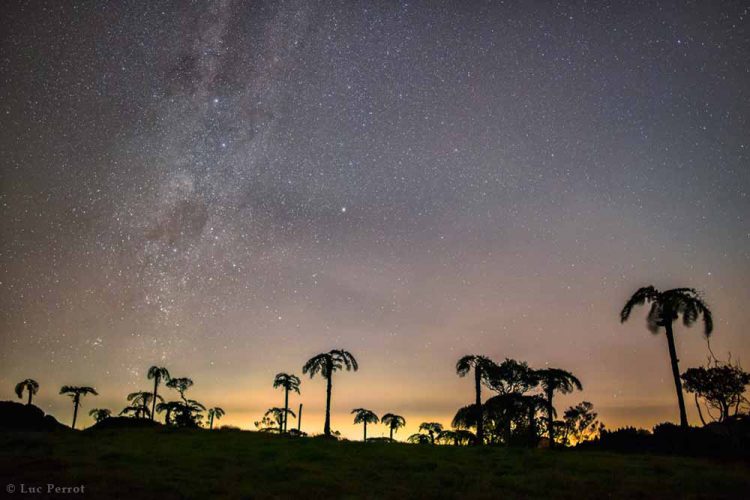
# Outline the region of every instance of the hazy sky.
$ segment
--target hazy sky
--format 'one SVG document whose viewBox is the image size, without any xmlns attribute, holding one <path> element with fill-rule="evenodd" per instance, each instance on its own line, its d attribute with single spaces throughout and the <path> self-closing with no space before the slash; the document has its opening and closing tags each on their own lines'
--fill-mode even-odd
<svg viewBox="0 0 750 500">
<path fill-rule="evenodd" d="M 40 381 L 39 405 L 68 424 L 72 413 L 69 398 L 57 395 L 60 385 L 95 385 L 101 396 L 85 398 L 84 407 L 124 408 L 126 393 L 151 387 L 144 374 L 153 363 L 195 380 L 190 396 L 228 411 L 222 422 L 250 428 L 267 407 L 282 405 L 284 395 L 270 386 L 277 371 L 296 373 L 311 355 L 345 347 L 359 359 L 361 371 L 334 375 L 333 428 L 357 438 L 349 411 L 357 406 L 401 414 L 408 422 L 403 439 L 424 419 L 449 423 L 456 409 L 472 400 L 472 382 L 454 374 L 458 357 L 472 352 L 568 369 L 580 377 L 585 391 L 559 400 L 559 410 L 584 399 L 593 402 L 605 424 L 647 426 L 678 418 L 665 338 L 648 333 L 642 309 L 624 326 L 617 319 L 624 301 L 638 286 L 693 286 L 704 292 L 717 321 L 712 350 L 749 361 L 750 243 L 750 36 L 747 5 L 740 2 L 314 2 L 302 0 L 281 2 L 34 2 L 4 5 L 0 28 L 0 181 L 0 398 L 14 398 L 14 383 L 30 376 Z M 304 403 L 303 430 L 321 432 L 325 381 L 305 379 L 292 404 Z M 700 328 L 677 330 L 681 368 L 703 363 L 708 352 Z M 689 397 L 691 423 L 698 423 Z"/>
</svg>

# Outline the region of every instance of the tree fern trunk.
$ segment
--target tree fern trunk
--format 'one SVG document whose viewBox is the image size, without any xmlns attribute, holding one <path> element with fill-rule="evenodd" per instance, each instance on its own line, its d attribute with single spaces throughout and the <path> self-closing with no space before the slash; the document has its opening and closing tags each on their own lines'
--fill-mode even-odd
<svg viewBox="0 0 750 500">
<path fill-rule="evenodd" d="M 289 391 L 287 387 L 285 390 L 285 404 L 284 408 L 285 410 L 284 417 L 284 421 L 283 432 L 287 432 L 288 411 L 288 395 Z"/>
<path fill-rule="evenodd" d="M 326 405 L 326 409 L 324 429 L 324 433 L 327 437 L 331 435 L 330 424 L 330 406 L 331 402 L 332 382 L 332 369 L 327 378 L 327 388 Z"/>
<path fill-rule="evenodd" d="M 367 438 L 367 421 L 365 421 L 364 424 L 364 434 L 363 441 L 366 442 Z"/>
<path fill-rule="evenodd" d="M 153 398 L 151 416 L 151 420 L 153 421 L 155 417 L 155 408 L 157 399 L 158 381 L 158 377 L 154 377 L 154 385 Z"/>
<path fill-rule="evenodd" d="M 32 401 L 32 391 L 30 390 L 28 390 L 28 405 L 31 405 Z"/>
<path fill-rule="evenodd" d="M 297 427 L 298 432 L 301 432 L 301 426 L 302 414 L 303 406 L 304 405 L 300 404 L 297 418 L 298 420 L 298 429 Z"/>
<path fill-rule="evenodd" d="M 553 390 L 547 390 L 547 415 L 548 425 L 549 447 L 552 448 L 555 446 L 554 435 L 554 419 L 553 414 L 554 410 L 553 403 Z"/>
<path fill-rule="evenodd" d="M 677 393 L 680 416 L 680 424 L 683 429 L 687 429 L 688 425 L 681 381 L 679 371 L 678 362 L 674 340 L 671 321 L 667 320 L 665 323 L 665 327 L 670 357 L 672 372 Z"/>
<path fill-rule="evenodd" d="M 476 403 L 475 401 L 476 409 L 477 431 L 477 444 L 482 446 L 484 437 L 483 426 L 483 413 L 481 405 L 481 369 L 479 366 L 475 366 L 475 381 Z"/>
<path fill-rule="evenodd" d="M 75 401 L 74 404 L 74 413 L 72 425 L 72 429 L 75 429 L 79 404 L 78 401 Z"/>
<path fill-rule="evenodd" d="M 697 392 L 694 397 L 695 399 L 696 407 L 698 411 L 698 414 L 703 426 L 705 426 L 706 422 L 703 417 L 701 408 L 699 402 Z"/>
</svg>

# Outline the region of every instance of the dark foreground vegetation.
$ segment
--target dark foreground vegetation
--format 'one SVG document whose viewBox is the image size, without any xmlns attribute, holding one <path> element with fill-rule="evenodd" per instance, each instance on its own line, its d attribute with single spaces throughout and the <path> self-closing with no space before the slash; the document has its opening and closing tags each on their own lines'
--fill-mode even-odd
<svg viewBox="0 0 750 500">
<path fill-rule="evenodd" d="M 524 497 L 547 498 L 740 498 L 750 490 L 750 463 L 736 460 L 714 460 L 673 456 L 621 454 L 594 451 L 485 447 L 427 446 L 380 442 L 344 442 L 321 438 L 293 438 L 262 433 L 229 430 L 209 431 L 161 428 L 42 432 L 17 431 L 0 433 L 0 474 L 4 484 L 85 486 L 86 498 L 317 498 L 326 497 L 405 498 L 422 497 L 455 498 L 513 498 Z"/>
</svg>

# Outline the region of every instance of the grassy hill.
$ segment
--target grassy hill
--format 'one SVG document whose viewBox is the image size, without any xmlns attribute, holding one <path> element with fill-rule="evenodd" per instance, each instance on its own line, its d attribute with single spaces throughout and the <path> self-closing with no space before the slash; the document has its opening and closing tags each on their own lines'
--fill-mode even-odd
<svg viewBox="0 0 750 500">
<path fill-rule="evenodd" d="M 482 449 L 381 443 L 334 442 L 317 439 L 294 439 L 249 432 L 227 431 L 183 431 L 147 428 L 72 432 L 0 432 L 0 477 L 3 489 L 9 484 L 77 486 L 85 485 L 85 498 L 323 498 L 402 498 L 425 497 L 448 498 L 509 498 L 526 497 L 549 498 L 671 498 L 740 498 L 750 490 L 750 464 L 736 461 L 715 461 L 678 457 L 600 453 L 575 450 Z M 40 498 L 27 494 L 23 498 Z"/>
</svg>

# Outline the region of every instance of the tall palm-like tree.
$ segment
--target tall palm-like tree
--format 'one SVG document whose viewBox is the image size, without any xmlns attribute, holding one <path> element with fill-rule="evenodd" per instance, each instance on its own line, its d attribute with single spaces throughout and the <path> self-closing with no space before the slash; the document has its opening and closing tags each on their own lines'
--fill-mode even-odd
<svg viewBox="0 0 750 500">
<path fill-rule="evenodd" d="M 225 411 L 219 407 L 214 407 L 209 409 L 207 413 L 209 418 L 209 429 L 212 430 L 213 426 L 214 419 L 219 420 L 225 415 Z"/>
<path fill-rule="evenodd" d="M 32 396 L 38 393 L 39 385 L 35 380 L 31 379 L 27 379 L 15 385 L 15 392 L 20 400 L 23 395 L 23 391 L 26 390 L 28 395 L 27 405 L 31 405 L 32 401 Z"/>
<path fill-rule="evenodd" d="M 60 395 L 68 395 L 72 398 L 74 406 L 74 414 L 71 428 L 75 429 L 76 419 L 77 421 L 77 415 L 80 404 L 81 397 L 88 394 L 99 395 L 94 388 L 86 386 L 63 386 L 60 390 Z"/>
<path fill-rule="evenodd" d="M 171 378 L 169 372 L 166 368 L 162 367 L 155 366 L 151 366 L 148 371 L 147 376 L 149 380 L 154 379 L 154 384 L 151 414 L 152 421 L 155 417 L 156 403 L 157 405 L 158 388 L 160 384 L 163 380 L 168 382 Z"/>
<path fill-rule="evenodd" d="M 326 409 L 324 429 L 324 436 L 331 436 L 330 423 L 330 415 L 332 384 L 332 376 L 335 371 L 339 371 L 344 369 L 358 371 L 358 363 L 352 354 L 342 349 L 337 350 L 332 350 L 327 353 L 321 353 L 308 360 L 303 367 L 303 374 L 309 374 L 310 378 L 318 373 L 327 380 L 326 405 Z"/>
<path fill-rule="evenodd" d="M 390 440 L 393 441 L 393 434 L 400 428 L 404 427 L 406 423 L 404 417 L 390 413 L 386 413 L 381 419 L 381 422 L 389 427 L 390 431 Z"/>
<path fill-rule="evenodd" d="M 666 332 L 671 365 L 678 400 L 681 428 L 686 429 L 688 425 L 675 345 L 673 328 L 673 324 L 681 314 L 683 324 L 689 327 L 702 317 L 704 325 L 704 333 L 706 337 L 710 336 L 713 330 L 713 320 L 711 311 L 695 289 L 689 288 L 677 288 L 662 292 L 651 286 L 638 289 L 626 303 L 620 314 L 620 318 L 623 323 L 628 320 L 632 310 L 635 306 L 650 303 L 651 307 L 647 317 L 647 327 L 655 335 L 662 326 Z"/>
<path fill-rule="evenodd" d="M 285 392 L 284 409 L 289 410 L 289 391 L 295 391 L 298 395 L 300 392 L 299 388 L 301 383 L 299 378 L 292 374 L 282 373 L 278 373 L 275 377 L 273 385 L 274 388 L 282 387 Z M 288 428 L 287 422 L 288 412 L 285 412 L 285 419 L 283 427 L 283 432 L 286 432 Z"/>
<path fill-rule="evenodd" d="M 541 369 L 536 371 L 538 377 L 546 400 L 548 434 L 550 442 L 550 447 L 554 447 L 554 416 L 555 412 L 553 404 L 553 397 L 555 392 L 559 392 L 564 394 L 569 393 L 576 389 L 581 391 L 583 388 L 581 382 L 571 373 L 565 370 L 554 368 Z"/>
<path fill-rule="evenodd" d="M 89 411 L 89 415 L 94 418 L 97 423 L 102 421 L 111 416 L 111 410 L 95 408 Z"/>
<path fill-rule="evenodd" d="M 419 427 L 419 432 L 424 431 L 428 433 L 429 440 L 431 444 L 435 444 L 436 438 L 443 430 L 442 424 L 435 422 L 422 422 Z"/>
<path fill-rule="evenodd" d="M 497 365 L 490 359 L 484 356 L 478 355 L 466 355 L 459 360 L 456 365 L 457 374 L 462 377 L 469 373 L 472 368 L 474 369 L 475 387 L 475 403 L 474 407 L 476 412 L 475 419 L 477 427 L 477 438 L 476 443 L 480 445 L 483 444 L 484 439 L 482 410 L 481 385 L 490 371 L 496 369 Z"/>
<path fill-rule="evenodd" d="M 377 424 L 379 421 L 379 419 L 375 413 L 370 410 L 362 408 L 358 408 L 352 410 L 351 414 L 355 414 L 354 420 L 354 424 L 364 424 L 364 430 L 363 441 L 366 442 L 367 440 L 367 424 Z"/>
</svg>

